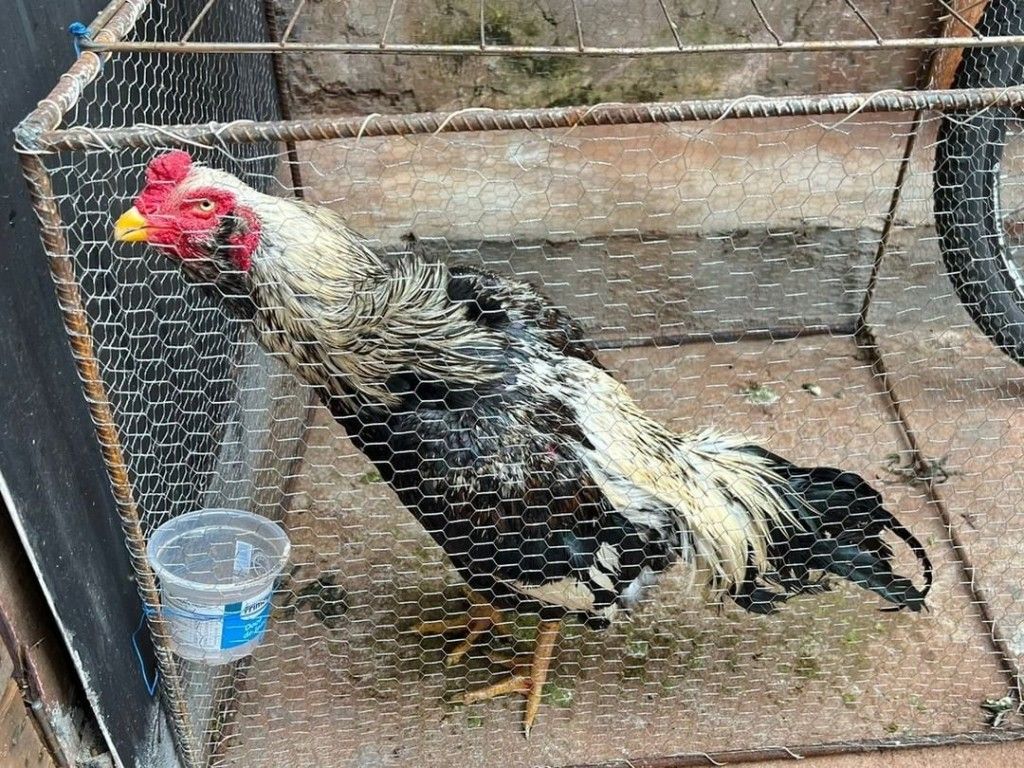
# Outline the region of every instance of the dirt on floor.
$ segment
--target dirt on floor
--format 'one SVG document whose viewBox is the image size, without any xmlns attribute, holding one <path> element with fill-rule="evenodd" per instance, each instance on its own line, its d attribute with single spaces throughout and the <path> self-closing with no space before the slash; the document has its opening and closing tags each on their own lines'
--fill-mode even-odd
<svg viewBox="0 0 1024 768">
<path fill-rule="evenodd" d="M 298 567 L 279 597 L 272 627 L 227 716 L 217 766 L 279 766 L 283 754 L 291 766 L 559 766 L 781 746 L 906 740 L 948 734 L 991 734 L 983 701 L 1007 695 L 1008 679 L 945 527 L 922 482 L 901 470 L 906 453 L 877 380 L 852 339 L 819 336 L 781 342 L 708 343 L 607 352 L 602 357 L 653 415 L 681 431 L 707 424 L 742 431 L 798 463 L 837 465 L 859 472 L 880 489 L 889 507 L 924 542 L 936 566 L 936 581 L 927 613 L 882 612 L 878 598 L 850 586 L 795 599 L 774 616 L 755 617 L 732 606 L 706 606 L 683 571 L 667 575 L 633 619 L 600 633 L 567 622 L 537 725 L 528 742 L 520 732 L 522 699 L 512 698 L 461 707 L 450 702 L 454 695 L 499 676 L 504 668 L 487 653 L 529 648 L 537 623 L 529 616 L 510 617 L 512 636 L 479 648 L 464 662 L 446 669 L 444 640 L 414 633 L 416 620 L 456 614 L 465 608 L 457 578 L 437 548 L 325 414 L 319 414 L 309 434 L 306 461 L 286 519 Z M 992 587 L 1008 600 L 1024 585 L 1010 579 Z M 997 547 L 1005 529 L 977 534 Z M 990 460 L 989 472 L 1009 476 L 1008 464 Z M 916 575 L 913 557 L 904 555 L 899 566 Z M 1011 712 L 1002 729 L 1022 726 Z"/>
</svg>

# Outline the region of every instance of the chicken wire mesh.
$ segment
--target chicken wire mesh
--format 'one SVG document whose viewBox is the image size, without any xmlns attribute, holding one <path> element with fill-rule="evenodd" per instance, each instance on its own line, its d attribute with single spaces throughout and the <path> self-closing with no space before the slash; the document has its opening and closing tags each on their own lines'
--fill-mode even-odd
<svg viewBox="0 0 1024 768">
<path fill-rule="evenodd" d="M 102 65 L 88 53 L 59 104 L 70 133 L 42 126 L 25 155 L 58 285 L 70 332 L 107 456 L 146 604 L 159 602 L 141 547 L 160 522 L 203 505 L 250 509 L 282 523 L 293 543 L 291 569 L 275 593 L 270 631 L 252 659 L 214 669 L 175 658 L 158 612 L 150 624 L 184 763 L 198 765 L 568 765 L 663 759 L 677 764 L 857 747 L 1021 736 L 1017 674 L 1022 649 L 1019 371 L 971 323 L 946 277 L 933 220 L 932 181 L 939 112 L 959 98 L 1020 104 L 1014 91 L 743 101 L 751 82 L 767 95 L 893 88 L 929 81 L 921 48 L 947 15 L 975 30 L 971 7 L 916 6 L 869 14 L 869 4 L 812 4 L 794 15 L 781 4 L 648 4 L 612 9 L 580 2 L 517 10 L 452 3 L 418 14 L 412 5 L 346 4 L 343 42 L 330 3 L 274 5 L 269 29 L 297 46 L 272 62 L 263 8 L 227 2 L 112 4 L 93 38 L 113 52 Z M 138 194 L 148 162 L 172 146 L 275 197 L 296 195 L 337 211 L 380 252 L 475 266 L 531 283 L 580 322 L 599 358 L 656 421 L 682 433 L 704 425 L 738 431 L 802 466 L 838 466 L 864 476 L 929 552 L 936 574 L 926 613 L 879 613 L 880 599 L 844 581 L 825 594 L 797 596 L 772 616 L 757 616 L 705 594 L 685 567 L 666 573 L 630 616 L 603 630 L 563 621 L 536 726 L 524 741 L 519 697 L 461 705 L 457 697 L 506 673 L 505 655 L 531 652 L 540 630 L 536 614 L 512 611 L 492 628 L 439 546 L 280 354 L 266 354 L 230 296 L 186 282 L 176 261 L 111 240 L 111 223 Z M 1001 166 L 1001 201 L 1011 242 L 1021 195 L 1022 145 L 1012 129 Z M 617 54 L 690 43 L 708 49 L 691 79 L 678 77 L 677 59 Z M 439 637 L 420 625 L 457 618 L 469 610 L 482 636 L 451 664 L 465 633 Z M 472 57 L 477 33 L 488 47 L 575 45 L 583 56 L 529 49 L 527 58 Z M 836 54 L 764 53 L 781 33 L 792 43 L 854 41 Z M 562 104 L 693 98 L 678 108 L 618 107 L 558 111 Z M 539 106 L 549 110 L 404 117 L 403 109 Z M 283 84 L 308 121 L 230 125 L 235 120 L 274 121 Z M 384 45 L 381 56 L 349 57 L 313 46 Z M 862 51 L 856 29 L 904 48 Z M 900 550 L 895 569 L 921 583 L 913 556 Z M 405 45 L 434 45 L 407 60 L 397 56 Z M 718 51 L 744 34 L 751 51 Z M 377 85 L 400 76 L 409 89 Z"/>
</svg>

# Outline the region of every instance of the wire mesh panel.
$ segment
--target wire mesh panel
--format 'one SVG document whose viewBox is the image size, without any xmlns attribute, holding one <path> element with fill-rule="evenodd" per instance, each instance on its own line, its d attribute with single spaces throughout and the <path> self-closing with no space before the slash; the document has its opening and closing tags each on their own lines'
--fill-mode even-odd
<svg viewBox="0 0 1024 768">
<path fill-rule="evenodd" d="M 91 399 L 107 404 L 119 443 L 108 453 L 125 518 L 133 553 L 160 522 L 203 505 L 250 509 L 280 522 L 292 541 L 291 565 L 275 594 L 269 632 L 251 659 L 213 670 L 174 658 L 145 561 L 136 560 L 182 754 L 189 765 L 569 765 L 701 760 L 878 745 L 1020 737 L 1018 670 L 1021 654 L 1020 369 L 977 329 L 950 283 L 933 211 L 933 168 L 942 108 L 1001 109 L 1021 103 L 1019 89 L 920 92 L 795 99 L 741 99 L 753 77 L 769 93 L 888 88 L 930 81 L 919 48 L 951 18 L 978 32 L 966 9 L 836 3 L 791 14 L 783 4 L 639 4 L 628 13 L 582 2 L 518 9 L 443 3 L 431 28 L 416 6 L 300 2 L 276 7 L 274 22 L 289 47 L 267 48 L 265 20 L 248 5 L 214 3 L 133 7 L 128 40 L 95 38 L 94 49 L 114 52 L 66 117 L 73 128 L 33 137 L 51 189 L 36 181 L 41 208 L 61 217 L 46 243 L 57 264 L 73 264 L 76 294 L 60 293 L 65 311 L 84 308 L 95 349 L 76 348 Z M 1000 241 L 1012 259 L 1024 155 L 1013 131 L 996 169 Z M 270 123 L 276 116 L 272 50 L 307 120 Z M 701 78 L 667 79 L 678 62 L 655 49 L 705 45 Z M 706 546 L 742 534 L 741 577 L 713 590 L 728 560 Z M 121 240 L 155 239 L 156 249 L 112 241 L 112 221 L 134 203 L 146 237 L 118 223 Z M 479 106 L 548 109 L 381 117 L 363 113 Z M 879 46 L 903 40 L 897 59 L 860 51 L 857 29 Z M 696 98 L 670 106 L 599 106 L 597 102 Z M 815 41 L 847 40 L 848 50 L 813 59 Z M 508 698 L 475 693 L 512 672 Z M 161 234 L 180 210 L 192 218 L 170 241 Z M 714 47 L 743 33 L 754 47 L 732 53 Z M 699 432 L 703 427 L 744 435 L 749 443 Z M 746 70 L 717 76 L 741 52 Z M 1013 30 L 986 31 L 1007 43 Z"/>
<path fill-rule="evenodd" d="M 624 757 L 985 732 L 982 702 L 1006 692 L 1005 662 L 992 643 L 959 561 L 948 548 L 943 516 L 912 469 L 896 418 L 867 353 L 852 337 L 912 119 L 906 116 L 821 122 L 798 119 L 607 130 L 349 141 L 299 145 L 308 199 L 334 206 L 382 250 L 401 250 L 410 230 L 419 237 L 417 247 L 447 262 L 471 264 L 531 281 L 584 322 L 605 363 L 659 420 L 682 432 L 707 423 L 753 435 L 800 464 L 838 465 L 869 478 L 936 559 L 937 583 L 929 616 L 883 613 L 854 586 L 795 600 L 776 616 L 756 619 L 738 609 L 710 607 L 684 571 L 666 579 L 630 620 L 600 633 L 575 624 L 564 630 L 540 725 L 524 743 L 517 727 L 520 711 L 506 702 L 461 706 L 450 701 L 503 672 L 494 653 L 528 650 L 537 630 L 535 617 L 508 617 L 510 633 L 447 667 L 454 644 L 418 633 L 417 622 L 451 620 L 472 608 L 438 548 L 324 410 L 314 418 L 289 512 L 297 569 L 272 634 L 240 688 L 223 764 L 274 764 L 274 744 L 308 717 L 289 754 L 313 764 L 425 759 L 433 764 L 595 763 Z M 906 309 L 935 304 L 967 335 L 937 263 L 928 207 L 930 191 L 915 174 L 906 186 L 900 236 L 886 263 L 915 287 L 929 267 L 928 301 L 880 303 L 887 338 L 908 335 Z M 820 334 L 784 340 L 798 328 L 813 328 Z M 893 278 L 882 276 L 886 297 Z"/>
</svg>

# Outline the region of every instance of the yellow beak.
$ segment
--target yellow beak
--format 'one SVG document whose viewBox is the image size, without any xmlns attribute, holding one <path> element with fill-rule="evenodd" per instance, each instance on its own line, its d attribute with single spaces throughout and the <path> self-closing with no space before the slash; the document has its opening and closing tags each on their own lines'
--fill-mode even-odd
<svg viewBox="0 0 1024 768">
<path fill-rule="evenodd" d="M 114 240 L 122 242 L 144 242 L 148 240 L 148 223 L 136 207 L 132 207 L 121 215 L 117 220 L 114 227 Z"/>
</svg>

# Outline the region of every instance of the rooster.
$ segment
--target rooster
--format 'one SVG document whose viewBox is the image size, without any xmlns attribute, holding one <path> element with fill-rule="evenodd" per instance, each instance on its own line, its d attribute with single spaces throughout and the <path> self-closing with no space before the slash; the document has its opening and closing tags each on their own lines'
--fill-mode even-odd
<svg viewBox="0 0 1024 768">
<path fill-rule="evenodd" d="M 828 573 L 871 591 L 897 609 L 921 610 L 932 583 L 932 566 L 921 543 L 884 507 L 880 494 L 858 475 L 827 467 L 801 468 L 743 438 L 706 429 L 678 435 L 645 414 L 598 358 L 577 323 L 526 283 L 474 268 L 376 252 L 329 209 L 259 193 L 230 174 L 196 163 L 182 150 L 153 158 L 134 206 L 115 221 L 115 240 L 147 243 L 179 264 L 187 278 L 217 292 L 234 315 L 250 320 L 261 345 L 317 391 L 334 418 L 445 553 L 478 600 L 464 620 L 423 624 L 422 632 L 469 631 L 455 658 L 489 628 L 499 628 L 502 610 L 532 611 L 541 615 L 537 640 L 529 663 L 517 665 L 505 679 L 463 695 L 465 703 L 511 693 L 525 694 L 524 731 L 530 735 L 562 619 L 570 613 L 599 629 L 636 606 L 661 573 L 679 563 L 689 565 L 714 603 L 726 597 L 753 614 L 769 614 L 794 595 L 826 590 Z M 905 542 L 923 567 L 923 587 L 894 572 L 886 530 Z"/>
</svg>

